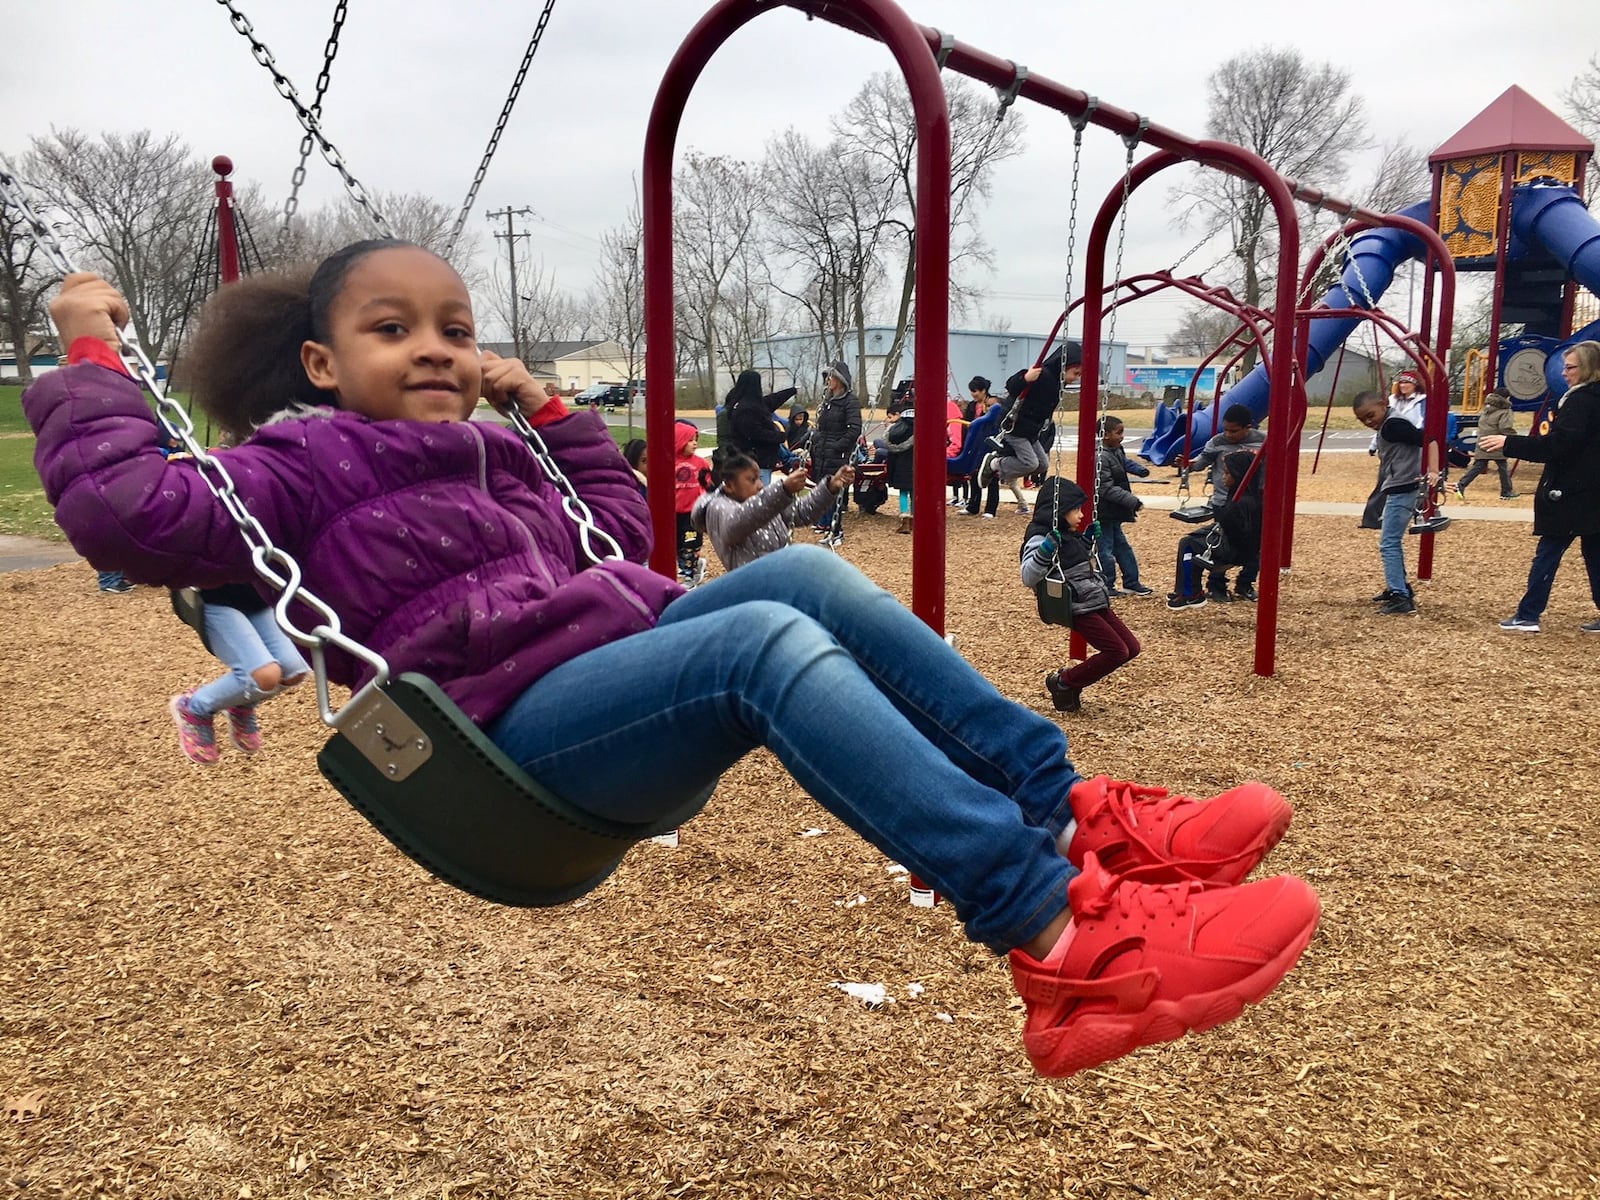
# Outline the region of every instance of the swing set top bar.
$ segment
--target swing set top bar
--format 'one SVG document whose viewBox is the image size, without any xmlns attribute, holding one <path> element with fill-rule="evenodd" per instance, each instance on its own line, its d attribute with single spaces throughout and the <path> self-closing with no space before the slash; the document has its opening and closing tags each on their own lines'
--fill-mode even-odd
<svg viewBox="0 0 1600 1200">
<path fill-rule="evenodd" d="M 1202 148 L 1211 145 L 1150 121 L 1141 129 L 1141 116 L 1108 104 L 1088 94 L 1058 83 L 1038 73 L 955 40 L 930 27 L 916 25 L 918 33 L 945 69 L 953 70 L 1009 94 L 1015 85 L 1017 95 L 1072 117 L 1081 118 L 1124 137 L 1139 135 L 1139 142 L 1192 159 L 1209 161 Z M 787 6 L 870 38 L 878 35 L 860 19 L 858 9 L 867 7 L 858 0 L 787 0 Z M 1384 224 L 1386 216 L 1280 175 L 1294 199 L 1349 218 L 1361 218 Z M 1252 178 L 1252 172 L 1216 163 L 1219 169 Z"/>
</svg>

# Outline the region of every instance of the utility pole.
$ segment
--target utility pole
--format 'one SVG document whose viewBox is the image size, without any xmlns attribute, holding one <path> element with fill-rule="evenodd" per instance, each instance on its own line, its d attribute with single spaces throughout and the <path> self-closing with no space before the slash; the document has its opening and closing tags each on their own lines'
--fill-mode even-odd
<svg viewBox="0 0 1600 1200">
<path fill-rule="evenodd" d="M 485 212 L 486 219 L 494 220 L 504 218 L 507 230 L 503 233 L 495 232 L 494 237 L 506 240 L 509 265 L 509 279 L 511 299 L 511 319 L 514 356 L 520 359 L 524 358 L 519 309 L 519 291 L 517 281 L 516 240 L 528 237 L 528 233 L 515 231 L 514 220 L 517 216 L 531 216 L 535 213 L 530 207 L 514 208 L 508 206 L 502 210 Z"/>
</svg>

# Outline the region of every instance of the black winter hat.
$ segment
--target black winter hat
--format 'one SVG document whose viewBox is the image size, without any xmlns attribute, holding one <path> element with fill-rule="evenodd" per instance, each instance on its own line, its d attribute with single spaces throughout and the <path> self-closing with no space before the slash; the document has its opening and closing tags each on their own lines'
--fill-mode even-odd
<svg viewBox="0 0 1600 1200">
<path fill-rule="evenodd" d="M 1038 490 L 1029 524 L 1025 532 L 1024 543 L 1036 536 L 1042 536 L 1054 529 L 1057 516 L 1057 507 L 1062 518 L 1072 509 L 1084 506 L 1088 499 L 1083 488 L 1072 479 L 1052 476 L 1043 481 Z"/>
<path fill-rule="evenodd" d="M 732 388 L 725 398 L 725 404 L 730 410 L 743 400 L 760 400 L 762 396 L 762 381 L 759 372 L 752 370 L 745 370 L 739 374 Z"/>
<path fill-rule="evenodd" d="M 1234 482 L 1235 492 L 1250 472 L 1256 456 L 1253 452 L 1246 450 L 1238 450 L 1229 453 L 1223 459 L 1223 466 Z M 1250 479 L 1249 491 L 1259 490 L 1263 482 L 1262 469 L 1258 466 Z"/>
</svg>

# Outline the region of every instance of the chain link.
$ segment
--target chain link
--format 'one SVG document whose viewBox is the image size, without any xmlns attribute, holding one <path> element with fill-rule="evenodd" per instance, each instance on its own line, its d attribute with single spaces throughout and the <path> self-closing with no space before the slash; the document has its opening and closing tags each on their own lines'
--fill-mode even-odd
<svg viewBox="0 0 1600 1200">
<path fill-rule="evenodd" d="M 135 359 L 139 379 L 154 398 L 159 419 L 179 438 L 205 483 L 235 523 L 251 552 L 253 570 L 279 594 L 273 611 L 280 626 L 296 643 L 312 652 L 323 719 L 330 725 L 337 724 L 328 696 L 325 648 L 330 643 L 372 665 L 376 675 L 363 692 L 382 687 L 389 677 L 389 666 L 381 656 L 343 633 L 338 615 L 329 605 L 303 586 L 301 567 L 288 552 L 276 546 L 257 518 L 249 511 L 223 461 L 198 441 L 190 415 L 160 386 L 154 368 L 133 331 L 117 331 L 123 351 Z M 43 255 L 65 276 L 78 271 L 52 230 L 29 202 L 24 185 L 7 159 L 0 157 L 0 198 L 16 208 Z M 322 621 L 308 630 L 298 627 L 289 615 L 289 606 L 297 601 L 309 607 Z"/>
<path fill-rule="evenodd" d="M 551 15 L 556 0 L 547 0 L 529 42 L 502 109 L 444 250 L 443 257 L 450 258 L 465 227 L 479 190 L 497 148 L 498 142 L 508 122 L 533 59 Z"/>
<path fill-rule="evenodd" d="M 228 10 L 231 23 L 237 32 L 249 42 L 253 58 L 271 73 L 275 88 L 291 105 L 307 134 L 315 139 L 325 160 L 338 172 L 351 198 L 384 236 L 390 236 L 392 231 L 364 187 L 351 172 L 340 153 L 322 132 L 317 116 L 305 107 L 292 83 L 277 66 L 270 51 L 255 35 L 252 24 L 231 0 L 216 0 L 217 4 Z"/>
<path fill-rule="evenodd" d="M 331 70 L 338 48 L 340 35 L 346 14 L 347 0 L 337 0 L 330 34 L 325 47 L 323 68 L 318 77 L 313 102 L 309 111 L 315 117 L 320 118 L 323 100 L 330 80 Z M 305 180 L 307 164 L 313 145 L 313 139 L 309 131 L 302 137 L 297 165 L 292 175 L 291 188 L 284 210 L 282 237 L 288 239 L 293 218 L 297 210 L 299 191 Z"/>
<path fill-rule="evenodd" d="M 546 444 L 517 405 L 512 405 L 506 411 L 509 421 L 551 481 L 563 492 L 562 507 L 567 516 L 578 526 L 580 543 L 591 563 L 620 560 L 624 557 L 622 549 L 612 536 L 595 523 L 592 512 L 554 460 Z M 604 543 L 604 553 L 596 552 L 593 542 L 597 539 Z"/>
<path fill-rule="evenodd" d="M 1094 364 L 1102 387 L 1097 416 L 1095 456 L 1095 495 L 1092 499 L 1094 515 L 1093 529 L 1097 537 L 1100 529 L 1099 497 L 1102 481 L 1100 452 L 1106 432 L 1106 412 L 1104 388 L 1110 381 L 1109 365 L 1114 361 L 1114 344 L 1118 310 L 1117 297 L 1114 292 L 1104 346 L 1106 366 L 1103 370 L 1099 363 Z M 1140 116 L 1136 132 L 1122 136 L 1126 148 L 1116 253 L 1112 281 L 1114 287 L 1121 282 L 1131 189 L 1131 178 L 1135 153 L 1150 123 L 1148 118 Z"/>
</svg>

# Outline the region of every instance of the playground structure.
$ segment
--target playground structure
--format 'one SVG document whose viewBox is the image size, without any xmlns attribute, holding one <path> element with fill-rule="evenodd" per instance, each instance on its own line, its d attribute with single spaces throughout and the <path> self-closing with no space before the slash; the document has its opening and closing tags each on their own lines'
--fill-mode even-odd
<svg viewBox="0 0 1600 1200">
<path fill-rule="evenodd" d="M 1495 272 L 1494 300 L 1484 370 L 1473 374 L 1464 399 L 1466 412 L 1475 412 L 1483 391 L 1499 382 L 1511 391 L 1515 408 L 1535 411 L 1566 389 L 1561 374 L 1561 350 L 1600 333 L 1600 322 L 1573 329 L 1577 286 L 1600 293 L 1600 225 L 1584 205 L 1583 184 L 1594 145 L 1518 87 L 1512 87 L 1431 154 L 1432 196 L 1396 214 L 1438 229 L 1457 271 Z M 1342 278 L 1316 304 L 1313 314 L 1338 313 L 1316 323 L 1305 343 L 1301 381 L 1316 376 L 1362 323 L 1377 323 L 1404 349 L 1409 335 L 1402 324 L 1384 314 L 1378 305 L 1403 263 L 1425 259 L 1425 246 L 1402 231 L 1385 227 L 1349 235 L 1348 229 L 1328 240 L 1304 274 L 1308 282 L 1335 241 L 1345 244 Z M 1163 406 L 1140 452 L 1161 464 L 1214 433 L 1218 404 L 1196 410 L 1192 387 L 1186 412 Z M 1259 366 L 1227 393 L 1228 403 L 1243 403 L 1258 419 L 1266 416 L 1270 391 L 1266 371 Z M 1521 324 L 1522 334 L 1502 338 L 1504 325 Z"/>
<path fill-rule="evenodd" d="M 1376 213 L 1282 177 L 1257 155 L 1227 143 L 1193 139 L 914 22 L 891 0 L 862 0 L 847 7 L 814 0 L 788 0 L 785 6 L 885 43 L 905 77 L 917 124 L 917 340 L 912 373 L 926 395 L 942 390 L 948 371 L 950 129 L 939 73 L 949 69 L 998 89 L 1004 105 L 1024 97 L 1067 116 L 1079 134 L 1089 123 L 1119 134 L 1127 149 L 1127 170 L 1097 211 L 1090 232 L 1081 298 L 1065 297 L 1066 312 L 1081 306 L 1084 363 L 1100 363 L 1101 318 L 1152 290 L 1106 279 L 1106 245 L 1134 190 L 1162 171 L 1192 162 L 1255 180 L 1269 195 L 1280 243 L 1272 314 L 1239 311 L 1260 351 L 1270 417 L 1266 448 L 1265 515 L 1254 663 L 1257 674 L 1271 675 L 1275 668 L 1279 575 L 1290 559 L 1299 432 L 1306 416 L 1302 347 L 1315 314 L 1299 307 L 1297 199 L 1346 219 L 1346 231 L 1397 230 L 1422 245 L 1425 262 L 1440 276 L 1438 332 L 1431 333 L 1432 287 L 1425 291 L 1418 359 L 1429 392 L 1443 395 L 1454 293 L 1454 264 L 1436 229 L 1410 215 Z M 646 374 L 671 375 L 673 368 L 672 162 L 679 122 L 697 78 L 717 49 L 742 26 L 776 6 L 753 0 L 720 0 L 687 35 L 666 70 L 650 115 L 643 162 Z M 938 439 L 923 439 L 914 449 L 912 610 L 932 628 L 944 633 L 945 455 Z M 1091 494 L 1102 378 L 1091 369 L 1081 381 L 1076 476 Z M 664 457 L 651 455 L 649 490 L 658 542 L 650 565 L 663 572 L 672 571 L 670 474 Z M 673 417 L 670 397 L 659 391 L 646 404 L 647 440 L 665 445 Z M 1424 434 L 1436 457 L 1444 454 L 1445 413 L 1431 409 Z M 1166 275 L 1156 283 L 1202 292 L 1203 284 Z M 1144 144 L 1156 150 L 1135 165 L 1134 154 Z M 1430 554 L 1432 533 L 1423 534 L 1424 555 Z M 1267 329 L 1279 333 L 1268 345 Z"/>
</svg>

